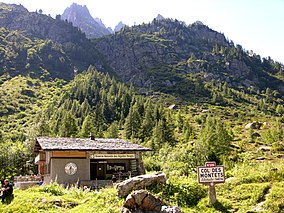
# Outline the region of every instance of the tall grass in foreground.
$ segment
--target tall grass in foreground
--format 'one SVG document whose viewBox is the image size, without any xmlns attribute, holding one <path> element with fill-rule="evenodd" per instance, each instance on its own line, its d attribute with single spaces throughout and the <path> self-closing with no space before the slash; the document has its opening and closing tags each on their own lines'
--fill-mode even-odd
<svg viewBox="0 0 284 213">
<path fill-rule="evenodd" d="M 77 212 L 75 213 L 82 212 L 86 213 L 91 212 L 109 213 L 111 212 L 116 213 L 121 212 L 121 208 L 123 204 L 123 200 L 117 198 L 116 194 L 116 190 L 112 188 L 103 189 L 99 191 L 93 191 L 83 190 L 79 188 L 73 187 L 67 189 L 57 184 L 50 185 L 33 187 L 29 189 L 25 190 L 14 190 L 15 197 L 11 204 L 0 204 L 0 212 L 14 212 L 21 212 L 25 213 L 29 212 L 33 213 L 34 212 Z"/>
<path fill-rule="evenodd" d="M 180 176 L 172 174 L 168 176 L 169 179 L 165 185 L 158 185 L 148 188 L 150 192 L 164 201 L 166 205 L 175 205 L 180 207 L 184 213 L 201 213 L 233 212 L 237 213 L 252 212 L 259 212 L 254 210 L 257 206 L 264 213 L 284 212 L 284 168 L 281 158 L 273 162 L 254 162 L 240 164 L 227 171 L 228 177 L 225 183 L 216 185 L 217 198 L 218 202 L 214 205 L 208 205 L 208 186 L 197 183 L 196 173 L 191 176 Z M 50 184 L 52 185 L 39 186 L 24 190 L 15 190 L 15 198 L 11 204 L 0 204 L 0 212 L 21 212 L 25 213 L 30 212 L 46 212 L 50 213 L 55 212 L 67 212 L 86 213 L 90 212 L 107 213 L 116 213 L 121 212 L 124 200 L 117 197 L 116 189 L 112 188 L 108 188 L 97 191 L 89 191 L 74 187 L 67 189 L 57 184 Z"/>
</svg>

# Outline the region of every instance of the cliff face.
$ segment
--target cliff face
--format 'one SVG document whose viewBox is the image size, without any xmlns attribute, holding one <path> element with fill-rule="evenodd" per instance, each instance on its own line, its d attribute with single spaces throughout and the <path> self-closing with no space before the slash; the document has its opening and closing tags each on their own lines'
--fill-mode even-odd
<svg viewBox="0 0 284 213">
<path fill-rule="evenodd" d="M 101 37 L 105 35 L 111 34 L 111 33 L 102 23 L 98 23 L 90 14 L 88 8 L 85 6 L 81 6 L 75 3 L 73 3 L 70 7 L 66 8 L 64 12 L 61 17 L 62 20 L 67 20 L 67 22 L 69 22 L 73 24 L 73 26 L 80 28 L 82 32 L 86 34 L 87 38 L 96 38 Z"/>
<path fill-rule="evenodd" d="M 267 86 L 272 87 L 277 90 L 281 90 L 281 86 L 277 86 L 280 82 L 274 75 L 269 75 L 280 71 L 270 66 L 264 67 L 259 55 L 250 56 L 240 45 L 234 45 L 232 41 L 228 41 L 225 36 L 209 28 L 200 22 L 187 26 L 183 23 L 176 20 L 164 19 L 155 19 L 152 23 L 131 27 L 124 27 L 120 32 L 106 38 L 98 40 L 95 45 L 106 59 L 108 64 L 121 78 L 124 82 L 131 82 L 140 87 L 147 89 L 159 88 L 166 87 L 170 90 L 174 90 L 178 85 L 185 84 L 189 85 L 194 82 L 188 81 L 188 76 L 201 77 L 204 81 L 217 82 L 227 82 L 230 86 L 235 87 L 254 88 L 254 90 L 263 89 Z"/>
</svg>

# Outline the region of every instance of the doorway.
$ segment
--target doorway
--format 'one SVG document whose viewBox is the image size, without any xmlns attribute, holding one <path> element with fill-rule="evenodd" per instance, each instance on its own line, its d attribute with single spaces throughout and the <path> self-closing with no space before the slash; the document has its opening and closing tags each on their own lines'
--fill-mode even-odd
<svg viewBox="0 0 284 213">
<path fill-rule="evenodd" d="M 97 161 L 91 160 L 90 165 L 90 177 L 91 175 L 90 179 L 93 180 L 105 180 L 106 178 L 106 162 L 102 161 Z"/>
</svg>

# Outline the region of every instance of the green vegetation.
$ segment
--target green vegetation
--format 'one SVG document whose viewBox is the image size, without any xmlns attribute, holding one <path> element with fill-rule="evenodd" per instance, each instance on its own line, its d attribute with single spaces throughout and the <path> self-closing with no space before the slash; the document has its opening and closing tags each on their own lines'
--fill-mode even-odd
<svg viewBox="0 0 284 213">
<path fill-rule="evenodd" d="M 15 190 L 15 197 L 11 204 L 0 204 L 0 212 L 57 212 L 105 212 L 103 213 L 111 212 L 116 213 L 121 212 L 123 200 L 117 198 L 115 189 L 105 189 L 98 191 L 84 191 L 81 189 L 74 187 L 69 188 L 71 189 L 66 189 L 56 184 L 46 186 L 38 187 L 34 187 L 27 190 Z"/>
<path fill-rule="evenodd" d="M 280 113 L 269 111 L 262 111 L 248 102 L 236 103 L 233 112 L 230 107 L 206 104 L 196 105 L 178 105 L 179 109 L 166 108 L 175 98 L 164 95 L 164 103 L 157 96 L 146 97 L 136 94 L 135 89 L 116 81 L 110 76 L 100 73 L 91 67 L 87 71 L 76 76 L 74 80 L 67 84 L 62 81 L 44 82 L 35 79 L 19 76 L 5 81 L 2 85 L 3 111 L 10 105 L 27 109 L 24 117 L 22 110 L 6 110 L 2 117 L 3 127 L 1 134 L 1 146 L 0 159 L 4 168 L 0 171 L 2 176 L 10 178 L 20 174 L 28 174 L 34 171 L 32 149 L 34 140 L 33 136 L 43 135 L 48 136 L 58 135 L 63 136 L 88 137 L 91 131 L 98 137 L 118 136 L 152 148 L 152 152 L 144 156 L 146 171 L 162 171 L 166 173 L 169 181 L 166 186 L 156 186 L 149 190 L 171 205 L 178 205 L 186 212 L 213 212 L 234 210 L 241 212 L 256 208 L 259 203 L 266 202 L 260 206 L 269 212 L 281 207 L 267 203 L 275 191 L 280 191 L 279 186 L 282 182 L 284 172 L 281 163 L 283 152 L 283 117 Z M 207 187 L 196 183 L 196 166 L 204 165 L 204 161 L 214 161 L 225 166 L 226 176 L 230 180 L 224 184 L 217 185 L 218 204 L 214 207 L 208 206 Z M 70 211 L 76 208 L 98 208 L 86 203 L 70 207 L 68 203 L 73 202 L 65 198 L 61 208 L 70 208 Z M 57 196 L 63 196 L 69 194 L 53 186 L 47 186 L 41 193 L 47 192 Z M 259 129 L 245 129 L 245 125 L 255 120 L 259 121 L 261 125 Z M 44 208 L 54 209 L 53 205 L 45 205 L 41 204 Z M 261 150 L 261 146 L 267 146 L 270 150 Z M 119 208 L 123 205 L 119 203 L 115 208 Z M 281 196 L 276 200 L 281 203 Z M 255 98 L 248 94 L 249 99 Z M 16 199 L 13 203 L 21 202 Z M 6 98 L 7 95 L 15 98 Z M 79 203 L 84 202 L 80 200 L 75 202 Z"/>
<path fill-rule="evenodd" d="M 89 137 L 91 132 L 97 137 L 119 137 L 148 147 L 153 150 L 143 156 L 147 172 L 164 171 L 169 179 L 165 186 L 154 186 L 148 190 L 165 200 L 167 204 L 180 206 L 184 212 L 236 212 L 261 211 L 269 213 L 283 212 L 283 186 L 284 168 L 282 164 L 284 153 L 284 137 L 283 64 L 274 61 L 269 57 L 264 59 L 252 52 L 244 51 L 240 45 L 235 45 L 220 34 L 203 25 L 195 24 L 188 26 L 176 20 L 167 19 L 125 28 L 113 35 L 91 41 L 87 40 L 81 32 L 69 23 L 40 14 L 30 13 L 21 6 L 17 7 L 1 4 L 0 19 L 4 23 L 8 16 L 20 18 L 12 23 L 13 30 L 0 27 L 0 177 L 12 179 L 15 175 L 35 173 L 33 150 L 34 138 L 40 136 Z M 116 198 L 114 189 L 105 189 L 99 192 L 89 192 L 74 188 L 68 190 L 56 185 L 33 188 L 25 191 L 14 190 L 16 197 L 12 204 L 0 206 L 2 212 L 51 212 L 55 211 L 70 212 L 120 212 L 123 201 Z M 197 166 L 202 166 L 207 161 L 214 161 L 225 166 L 227 182 L 216 186 L 218 203 L 213 206 L 208 205 L 207 187 L 197 183 Z M 245 125 L 257 121 L 257 126 L 253 128 Z"/>
<path fill-rule="evenodd" d="M 192 176 L 182 176 L 170 175 L 168 182 L 164 185 L 158 185 L 146 189 L 151 193 L 164 200 L 165 205 L 179 206 L 183 212 L 187 213 L 208 212 L 216 213 L 221 212 L 236 212 L 240 213 L 247 212 L 257 212 L 274 213 L 283 211 L 283 195 L 284 197 L 283 185 L 284 169 L 280 162 L 273 164 L 274 165 L 264 162 L 249 166 L 245 164 L 239 167 L 237 166 L 230 172 L 235 172 L 234 177 L 229 178 L 226 183 L 216 185 L 218 203 L 209 206 L 207 192 L 207 186 L 196 183 L 196 177 Z M 55 183 L 50 185 L 33 187 L 26 190 L 15 190 L 15 197 L 11 204 L 0 204 L 0 212 L 97 212 L 121 212 L 123 205 L 124 199 L 121 199 L 116 196 L 116 189 L 112 188 L 108 188 L 97 191 L 84 190 L 73 186 L 66 188 Z M 270 170 L 277 167 L 279 170 Z M 250 177 L 247 177 L 248 173 Z"/>
</svg>

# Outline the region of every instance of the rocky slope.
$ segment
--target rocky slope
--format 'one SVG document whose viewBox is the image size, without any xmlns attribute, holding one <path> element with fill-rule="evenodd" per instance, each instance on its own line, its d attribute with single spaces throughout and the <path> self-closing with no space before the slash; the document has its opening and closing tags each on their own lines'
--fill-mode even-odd
<svg viewBox="0 0 284 213">
<path fill-rule="evenodd" d="M 152 23 L 131 27 L 126 27 L 117 34 L 98 40 L 95 45 L 96 47 L 106 59 L 111 68 L 126 82 L 131 82 L 138 86 L 147 89 L 145 90 L 160 89 L 180 93 L 184 93 L 192 90 L 194 82 L 189 79 L 193 76 L 198 77 L 209 82 L 227 82 L 231 87 L 258 90 L 263 90 L 267 87 L 278 91 L 283 94 L 283 82 L 275 75 L 281 73 L 282 65 L 270 59 L 263 59 L 258 55 L 251 55 L 243 50 L 240 45 L 236 45 L 231 41 L 227 40 L 224 35 L 217 32 L 211 29 L 200 22 L 187 26 L 182 22 L 176 20 L 164 19 L 154 19 Z"/>
<path fill-rule="evenodd" d="M 80 28 L 86 35 L 89 38 L 96 38 L 101 37 L 105 35 L 107 35 L 111 33 L 103 24 L 102 22 L 98 23 L 91 15 L 89 12 L 88 8 L 85 6 L 81 6 L 75 3 L 73 3 L 70 7 L 66 8 L 64 12 L 61 17 L 62 20 L 66 20 L 71 23 L 76 27 Z"/>
</svg>

